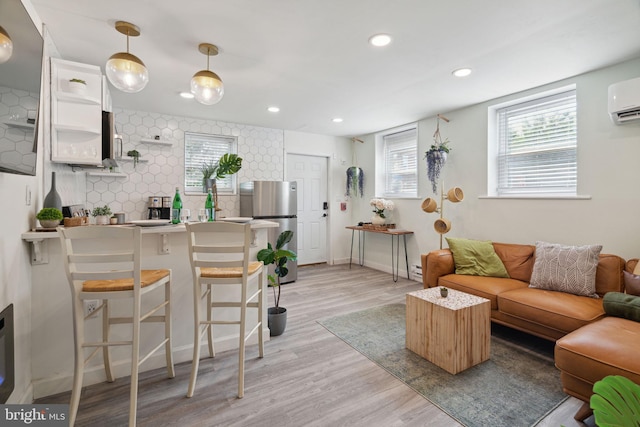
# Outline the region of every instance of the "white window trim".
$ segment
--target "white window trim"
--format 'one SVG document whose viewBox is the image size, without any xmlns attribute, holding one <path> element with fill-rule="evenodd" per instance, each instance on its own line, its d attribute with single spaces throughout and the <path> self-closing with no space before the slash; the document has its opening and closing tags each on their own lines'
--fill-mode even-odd
<svg viewBox="0 0 640 427">
<path fill-rule="evenodd" d="M 419 142 L 419 128 L 417 123 L 411 123 L 380 132 L 375 135 L 375 187 L 374 191 L 375 197 L 390 199 L 414 199 L 419 198 L 419 189 L 420 185 L 419 178 L 419 159 L 416 160 L 416 177 L 417 183 L 415 195 L 405 195 L 399 196 L 386 194 L 386 187 L 385 180 L 386 170 L 384 154 L 384 136 L 414 129 L 416 133 L 416 156 L 418 156 Z"/>
<path fill-rule="evenodd" d="M 497 170 L 498 166 L 497 161 L 498 157 L 497 130 L 497 110 L 514 105 L 523 103 L 573 90 L 577 90 L 576 84 L 572 84 L 512 99 L 508 101 L 488 107 L 487 158 L 487 194 L 484 196 L 479 196 L 478 199 L 541 199 L 564 200 L 587 200 L 591 199 L 591 195 L 585 194 L 579 194 L 580 183 L 578 181 L 575 195 L 565 194 L 544 193 L 522 194 L 508 194 L 498 195 L 497 190 L 497 181 L 498 177 Z M 580 167 L 579 162 L 577 166 L 579 171 Z"/>
</svg>

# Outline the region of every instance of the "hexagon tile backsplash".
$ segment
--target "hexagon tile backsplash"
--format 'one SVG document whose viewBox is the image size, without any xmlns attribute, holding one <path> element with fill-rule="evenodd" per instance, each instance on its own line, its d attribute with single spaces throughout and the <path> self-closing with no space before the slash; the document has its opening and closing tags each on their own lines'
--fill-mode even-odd
<svg viewBox="0 0 640 427">
<path fill-rule="evenodd" d="M 134 167 L 133 162 L 126 160 L 119 162 L 120 171 L 127 175 L 126 177 L 87 176 L 87 209 L 108 204 L 113 212 L 125 212 L 127 220 L 146 219 L 148 214 L 148 201 L 150 196 L 173 196 L 176 186 L 180 188 L 184 207 L 190 209 L 194 220 L 198 209 L 204 206 L 206 195 L 184 194 L 184 132 L 194 132 L 237 137 L 238 153 L 243 159 L 243 165 L 238 174 L 238 182 L 257 180 L 282 180 L 284 176 L 284 134 L 283 130 L 209 120 L 172 116 L 154 113 L 118 109 L 114 109 L 116 128 L 123 138 L 123 153 L 135 149 L 140 153 L 141 162 Z M 239 216 L 239 195 L 219 195 L 220 216 Z M 158 134 L 162 140 L 170 141 L 172 145 L 153 145 L 141 143 L 141 139 L 153 137 Z"/>
</svg>

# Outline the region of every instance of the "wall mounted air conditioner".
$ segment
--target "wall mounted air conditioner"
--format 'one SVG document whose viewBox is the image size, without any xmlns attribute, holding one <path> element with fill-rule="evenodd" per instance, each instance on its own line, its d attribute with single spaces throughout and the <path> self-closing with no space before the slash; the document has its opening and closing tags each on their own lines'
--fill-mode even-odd
<svg viewBox="0 0 640 427">
<path fill-rule="evenodd" d="M 610 85 L 608 89 L 608 111 L 612 119 L 615 124 L 620 124 L 631 121 L 640 119 L 640 78 L 635 78 Z"/>
</svg>

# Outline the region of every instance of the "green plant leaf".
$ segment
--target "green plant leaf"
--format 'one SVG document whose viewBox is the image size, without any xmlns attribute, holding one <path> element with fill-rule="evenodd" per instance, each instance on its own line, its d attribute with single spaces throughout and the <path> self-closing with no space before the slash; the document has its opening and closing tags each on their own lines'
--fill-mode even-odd
<svg viewBox="0 0 640 427">
<path fill-rule="evenodd" d="M 293 232 L 289 230 L 286 230 L 281 233 L 278 237 L 276 244 L 276 249 L 279 250 L 286 244 L 290 242 L 293 236 Z"/>
<path fill-rule="evenodd" d="M 608 426 L 612 427 L 617 426 L 640 425 L 640 386 L 627 378 L 620 376 L 616 376 L 610 375 L 595 383 L 593 389 L 594 393 L 591 397 L 590 401 L 590 405 L 593 410 L 597 426 Z"/>
</svg>

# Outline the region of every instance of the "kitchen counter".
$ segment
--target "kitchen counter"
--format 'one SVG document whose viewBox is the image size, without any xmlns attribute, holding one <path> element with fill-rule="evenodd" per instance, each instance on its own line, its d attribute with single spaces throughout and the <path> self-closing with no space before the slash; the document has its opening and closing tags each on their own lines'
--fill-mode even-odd
<svg viewBox="0 0 640 427">
<path fill-rule="evenodd" d="M 71 301 L 71 294 L 64 267 L 64 262 L 57 232 L 28 232 L 22 234 L 22 239 L 34 248 L 39 247 L 40 261 L 31 263 L 32 306 L 31 333 L 33 391 L 34 399 L 70 390 L 73 376 L 73 345 Z M 193 284 L 185 225 L 169 225 L 156 227 L 143 227 L 142 238 L 143 269 L 172 268 L 172 307 L 174 360 L 176 364 L 191 361 L 193 348 Z M 238 325 L 220 325 L 214 329 L 217 351 L 236 349 L 238 345 Z M 250 252 L 253 258 L 261 248 L 267 248 L 267 229 L 278 225 L 269 221 L 255 220 L 251 224 L 256 236 Z M 117 377 L 130 376 L 130 347 L 112 349 L 112 358 Z M 84 386 L 106 381 L 101 356 L 91 360 L 85 371 Z M 141 353 L 145 351 L 145 346 L 163 333 L 152 325 L 143 325 L 143 338 Z M 160 352 L 147 360 L 141 367 L 141 372 L 165 366 L 164 353 Z M 96 337 L 101 335 L 101 320 L 96 319 L 86 322 L 86 337 Z M 114 326 L 112 332 L 114 339 L 130 340 L 130 328 Z M 126 315 L 129 304 L 125 300 L 111 306 L 117 315 Z M 257 357 L 254 336 L 248 343 L 247 360 Z M 263 324 L 266 340 L 269 336 L 267 325 L 267 310 L 264 310 Z M 223 311 L 219 313 L 223 321 L 227 317 L 231 318 L 235 314 Z M 228 293 L 217 296 L 222 299 L 233 294 L 235 289 L 228 289 Z M 247 323 L 256 322 L 255 313 L 253 319 L 248 316 Z M 263 296 L 266 305 L 267 297 L 266 292 Z M 208 354 L 206 347 L 201 354 Z"/>
</svg>

